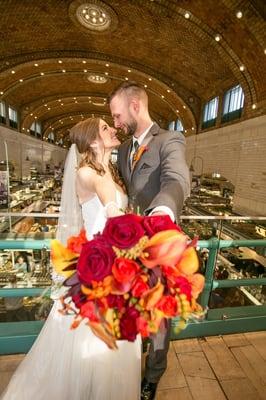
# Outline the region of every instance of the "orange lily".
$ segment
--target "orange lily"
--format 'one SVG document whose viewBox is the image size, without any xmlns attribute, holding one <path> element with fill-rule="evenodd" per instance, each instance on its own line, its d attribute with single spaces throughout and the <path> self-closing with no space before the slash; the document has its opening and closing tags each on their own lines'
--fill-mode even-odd
<svg viewBox="0 0 266 400">
<path fill-rule="evenodd" d="M 81 285 L 81 289 L 84 294 L 87 295 L 88 299 L 89 300 L 106 297 L 107 295 L 111 293 L 112 285 L 113 278 L 110 275 L 105 277 L 103 281 L 99 282 L 92 282 L 92 289 L 85 287 L 87 286 Z"/>
<path fill-rule="evenodd" d="M 204 276 L 198 273 L 196 273 L 191 276 L 187 277 L 187 278 L 191 284 L 191 288 L 192 292 L 191 293 L 193 298 L 196 299 L 197 299 L 199 295 L 202 291 L 204 287 L 205 281 L 205 280 Z"/>
<path fill-rule="evenodd" d="M 178 262 L 183 253 L 187 246 L 187 237 L 182 233 L 175 230 L 168 230 L 166 231 L 162 231 L 154 235 L 148 242 L 144 250 L 144 257 L 140 257 L 141 262 L 148 268 L 153 268 L 157 265 L 162 265 L 175 266 Z"/>
<path fill-rule="evenodd" d="M 88 323 L 87 323 L 90 327 L 93 333 L 101 340 L 105 342 L 107 346 L 111 349 L 117 349 L 116 339 L 113 335 L 112 333 L 112 329 L 109 327 L 108 323 L 104 322 L 99 323 L 95 322 L 88 321 Z"/>
<path fill-rule="evenodd" d="M 180 272 L 182 274 L 189 275 L 193 274 L 197 271 L 199 267 L 199 263 L 198 258 L 196 251 L 193 247 L 188 247 L 184 252 L 181 257 L 176 266 Z"/>
<path fill-rule="evenodd" d="M 140 305 L 143 305 L 145 310 L 152 310 L 157 302 L 160 300 L 163 294 L 164 290 L 164 286 L 160 281 L 160 279 L 158 279 L 158 281 L 156 285 L 151 289 L 146 291 L 145 292 L 142 297 L 140 301 Z"/>
<path fill-rule="evenodd" d="M 71 276 L 77 267 L 74 264 L 77 262 L 78 254 L 73 252 L 64 246 L 57 240 L 52 240 L 51 243 L 51 257 L 53 265 L 57 273 L 67 278 Z M 73 268 L 66 270 L 67 267 L 71 266 L 73 264 Z"/>
</svg>

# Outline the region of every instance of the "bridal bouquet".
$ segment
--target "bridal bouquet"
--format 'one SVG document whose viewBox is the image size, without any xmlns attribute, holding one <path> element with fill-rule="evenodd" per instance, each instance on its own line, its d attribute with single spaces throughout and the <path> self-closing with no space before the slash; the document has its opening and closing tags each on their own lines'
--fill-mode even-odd
<svg viewBox="0 0 266 400">
<path fill-rule="evenodd" d="M 62 297 L 63 313 L 74 313 L 72 328 L 77 328 L 81 321 L 85 320 L 95 334 L 111 348 L 116 348 L 116 340 L 123 340 L 134 341 L 139 332 L 143 338 L 157 333 L 164 319 L 179 317 L 179 329 L 183 329 L 191 315 L 201 311 L 196 300 L 204 285 L 204 277 L 198 273 L 198 259 L 195 248 L 195 241 L 191 241 L 168 216 L 139 216 L 132 213 L 108 219 L 103 232 L 94 236 L 93 240 L 87 241 L 83 230 L 78 237 L 70 237 L 66 248 L 57 240 L 52 241 L 52 260 L 57 272 L 65 276 L 64 286 L 68 288 L 67 293 Z"/>
</svg>

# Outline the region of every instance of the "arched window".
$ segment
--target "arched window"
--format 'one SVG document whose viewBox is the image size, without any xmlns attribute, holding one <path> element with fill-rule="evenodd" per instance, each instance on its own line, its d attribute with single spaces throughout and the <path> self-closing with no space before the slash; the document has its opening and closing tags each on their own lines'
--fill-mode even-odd
<svg viewBox="0 0 266 400">
<path fill-rule="evenodd" d="M 33 136 L 40 138 L 42 137 L 42 130 L 41 123 L 37 121 L 34 121 L 31 126 L 30 129 L 30 134 Z"/>
<path fill-rule="evenodd" d="M 9 125 L 13 128 L 17 128 L 18 126 L 18 117 L 17 110 L 16 110 L 13 108 L 9 106 L 8 109 L 9 121 Z"/>
<path fill-rule="evenodd" d="M 239 85 L 237 85 L 227 91 L 224 96 L 223 103 L 222 122 L 226 122 L 230 121 L 234 119 L 240 118 L 244 104 L 244 93 L 242 87 Z"/>
<path fill-rule="evenodd" d="M 5 104 L 4 102 L 0 102 L 0 122 L 4 124 L 6 123 L 6 109 Z"/>
<path fill-rule="evenodd" d="M 217 96 L 206 103 L 203 110 L 202 129 L 205 129 L 209 127 L 215 126 L 216 122 L 217 115 L 218 111 L 218 107 L 219 99 Z"/>
<path fill-rule="evenodd" d="M 178 118 L 177 120 L 170 122 L 168 126 L 168 130 L 178 131 L 183 133 L 184 129 L 183 125 L 180 119 Z"/>
<path fill-rule="evenodd" d="M 54 132 L 50 132 L 47 137 L 49 143 L 54 143 L 55 137 Z"/>
</svg>

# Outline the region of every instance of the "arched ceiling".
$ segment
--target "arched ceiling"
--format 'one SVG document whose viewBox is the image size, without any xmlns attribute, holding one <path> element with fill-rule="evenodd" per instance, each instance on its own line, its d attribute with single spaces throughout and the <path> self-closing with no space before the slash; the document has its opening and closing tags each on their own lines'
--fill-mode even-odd
<svg viewBox="0 0 266 400">
<path fill-rule="evenodd" d="M 52 129 L 58 137 L 66 134 L 68 129 L 81 119 L 96 114 L 112 122 L 106 100 L 112 89 L 125 79 L 136 80 L 145 86 L 148 92 L 152 117 L 163 126 L 180 117 L 188 135 L 198 132 L 202 104 L 237 83 L 242 85 L 245 95 L 245 118 L 266 113 L 266 43 L 265 0 L 259 0 L 190 0 L 103 0 L 26 0 L 0 0 L 0 98 L 21 111 L 21 130 L 26 133 L 34 120 L 41 121 L 45 134 Z M 93 32 L 79 23 L 75 14 L 78 8 L 89 3 L 97 5 L 110 15 L 111 23 L 105 32 Z M 91 75 L 99 77 L 95 84 L 88 79 Z M 241 11 L 243 17 L 239 18 L 235 15 Z"/>
</svg>

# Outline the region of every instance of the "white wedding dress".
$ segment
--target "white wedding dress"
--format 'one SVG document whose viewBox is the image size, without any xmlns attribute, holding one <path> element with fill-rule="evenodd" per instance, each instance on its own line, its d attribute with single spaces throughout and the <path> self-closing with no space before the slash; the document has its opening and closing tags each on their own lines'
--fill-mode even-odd
<svg viewBox="0 0 266 400">
<path fill-rule="evenodd" d="M 141 366 L 141 340 L 139 335 L 134 343 L 123 341 L 118 341 L 118 350 L 111 350 L 91 332 L 90 328 L 84 324 L 80 325 L 75 331 L 69 329 L 73 317 L 61 315 L 57 310 L 62 307 L 57 299 L 43 328 L 28 354 L 16 370 L 1 400 L 138 400 L 140 396 Z M 90 240 L 92 235 L 102 230 L 106 221 L 105 210 L 97 196 L 82 205 L 82 214 L 87 235 Z M 117 202 L 120 207 L 126 206 L 127 197 L 117 190 Z"/>
</svg>

